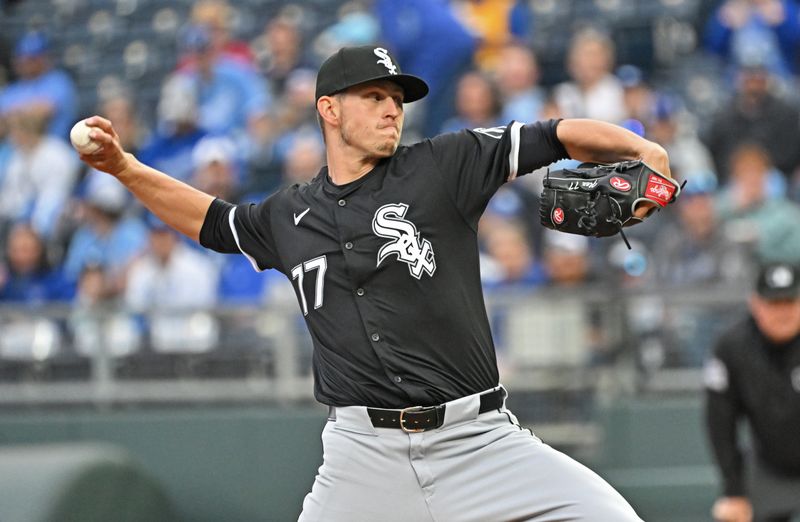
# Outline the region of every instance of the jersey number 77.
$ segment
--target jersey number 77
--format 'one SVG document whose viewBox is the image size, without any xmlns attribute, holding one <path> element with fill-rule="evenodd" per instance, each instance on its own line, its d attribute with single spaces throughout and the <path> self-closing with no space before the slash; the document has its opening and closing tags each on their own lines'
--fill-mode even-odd
<svg viewBox="0 0 800 522">
<path fill-rule="evenodd" d="M 304 262 L 292 268 L 291 272 L 293 281 L 296 280 L 298 285 L 298 293 L 300 297 L 301 305 L 304 316 L 308 315 L 308 305 L 304 291 L 303 283 L 304 277 L 304 273 L 316 270 L 317 272 L 316 277 L 314 301 L 314 309 L 319 309 L 323 304 L 325 275 L 327 268 L 327 260 L 325 255 Z"/>
</svg>

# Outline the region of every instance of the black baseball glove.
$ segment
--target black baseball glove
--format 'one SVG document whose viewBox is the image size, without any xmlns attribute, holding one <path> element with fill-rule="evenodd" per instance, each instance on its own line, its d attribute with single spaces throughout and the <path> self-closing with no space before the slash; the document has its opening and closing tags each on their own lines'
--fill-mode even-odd
<svg viewBox="0 0 800 522">
<path fill-rule="evenodd" d="M 543 190 L 540 197 L 540 217 L 543 225 L 554 230 L 588 236 L 605 237 L 621 233 L 623 227 L 643 220 L 633 215 L 637 208 L 644 202 L 651 202 L 656 205 L 648 214 L 676 200 L 681 188 L 677 182 L 656 172 L 639 159 L 606 165 L 582 164 L 577 168 L 548 172 L 543 181 Z M 628 243 L 623 233 L 623 239 Z"/>
</svg>

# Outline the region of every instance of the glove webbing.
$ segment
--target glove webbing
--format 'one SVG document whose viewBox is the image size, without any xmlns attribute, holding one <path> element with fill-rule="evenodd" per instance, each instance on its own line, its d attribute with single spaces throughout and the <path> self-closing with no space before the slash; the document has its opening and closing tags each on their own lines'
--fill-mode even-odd
<svg viewBox="0 0 800 522">
<path fill-rule="evenodd" d="M 594 230 L 597 222 L 597 212 L 595 208 L 600 197 L 603 197 L 607 199 L 614 216 L 606 218 L 606 222 L 616 225 L 623 240 L 629 250 L 633 250 L 623 230 L 623 224 L 619 217 L 621 213 L 618 202 L 614 199 L 605 194 L 601 194 L 595 193 L 595 197 L 589 200 L 585 206 L 575 209 L 584 215 L 578 219 L 578 227 L 587 230 Z"/>
</svg>

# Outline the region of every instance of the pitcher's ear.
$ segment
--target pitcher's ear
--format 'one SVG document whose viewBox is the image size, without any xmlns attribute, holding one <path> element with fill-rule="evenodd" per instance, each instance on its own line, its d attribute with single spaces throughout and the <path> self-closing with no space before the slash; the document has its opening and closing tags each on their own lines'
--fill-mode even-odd
<svg viewBox="0 0 800 522">
<path fill-rule="evenodd" d="M 334 96 L 321 96 L 317 101 L 317 110 L 321 118 L 328 123 L 332 125 L 338 125 L 340 114 L 340 104 L 338 98 Z"/>
</svg>

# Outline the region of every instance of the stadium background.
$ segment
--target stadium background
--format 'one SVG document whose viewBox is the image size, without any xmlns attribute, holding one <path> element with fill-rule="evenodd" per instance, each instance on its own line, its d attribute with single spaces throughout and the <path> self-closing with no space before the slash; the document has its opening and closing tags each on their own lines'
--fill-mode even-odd
<svg viewBox="0 0 800 522">
<path fill-rule="evenodd" d="M 0 378 L 0 521 L 88 520 L 278 521 L 295 519 L 321 459 L 319 432 L 327 412 L 311 399 L 310 346 L 290 285 L 271 274 L 256 275 L 241 256 L 213 256 L 175 238 L 106 176 L 84 170 L 65 140 L 70 124 L 95 112 L 112 118 L 127 148 L 155 166 L 229 201 L 251 201 L 316 173 L 323 157 L 313 110 L 313 78 L 319 62 L 340 45 L 380 42 L 396 51 L 405 72 L 420 74 L 432 84 L 430 103 L 408 106 L 406 142 L 444 131 L 553 117 L 595 117 L 613 121 L 662 143 L 671 153 L 674 175 L 688 184 L 681 203 L 631 231 L 632 252 L 616 239 L 597 240 L 544 233 L 538 222 L 536 201 L 541 173 L 533 173 L 498 192 L 481 224 L 484 283 L 503 379 L 511 393 L 510 406 L 541 438 L 596 469 L 627 496 L 646 521 L 705 521 L 719 486 L 702 431 L 702 365 L 716 334 L 743 310 L 754 264 L 769 257 L 800 261 L 796 175 L 799 150 L 797 76 L 800 22 L 795 1 L 605 0 L 362 0 L 232 0 L 228 3 L 142 0 L 22 0 L 0 2 Z"/>
</svg>

